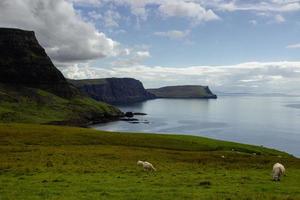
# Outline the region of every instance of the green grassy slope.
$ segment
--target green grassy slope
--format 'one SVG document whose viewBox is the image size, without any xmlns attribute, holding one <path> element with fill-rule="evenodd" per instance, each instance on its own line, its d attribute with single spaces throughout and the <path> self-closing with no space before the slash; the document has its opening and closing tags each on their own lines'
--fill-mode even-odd
<svg viewBox="0 0 300 200">
<path fill-rule="evenodd" d="M 89 98 L 82 96 L 75 97 L 71 99 L 67 99 L 59 97 L 51 93 L 38 89 L 23 87 L 8 86 L 0 83 L 0 122 L 13 122 L 36 123 L 58 123 L 74 125 L 79 125 L 84 124 L 91 120 L 99 119 L 100 120 L 104 118 L 117 116 L 120 112 L 119 110 L 107 104 L 95 101 Z"/>
<path fill-rule="evenodd" d="M 7 199 L 150 199 L 261 199 L 300 199 L 300 160 L 282 152 L 270 149 L 254 146 L 214 140 L 199 137 L 185 136 L 127 133 L 114 133 L 98 131 L 89 129 L 71 128 L 53 126 L 22 124 L 0 124 L 0 199 Z M 287 176 L 283 178 L 281 182 L 272 182 L 270 174 L 272 166 L 276 162 L 282 162 L 287 167 Z M 152 162 L 157 169 L 156 173 L 148 173 L 136 166 L 136 160 L 146 160 Z"/>
</svg>

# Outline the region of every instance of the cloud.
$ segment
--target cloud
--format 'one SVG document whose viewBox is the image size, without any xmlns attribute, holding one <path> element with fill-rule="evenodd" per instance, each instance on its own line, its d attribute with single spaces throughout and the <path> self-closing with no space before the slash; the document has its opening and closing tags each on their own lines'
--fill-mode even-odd
<svg viewBox="0 0 300 200">
<path fill-rule="evenodd" d="M 108 10 L 105 12 L 104 19 L 103 17 L 105 27 L 112 28 L 119 27 L 119 20 L 121 19 L 121 15 L 117 12 L 112 10 Z"/>
<path fill-rule="evenodd" d="M 132 77 L 141 80 L 147 88 L 164 86 L 168 85 L 189 84 L 209 85 L 214 91 L 237 92 L 262 92 L 266 93 L 277 92 L 282 92 L 294 94 L 300 94 L 299 83 L 300 85 L 300 62 L 284 62 L 254 62 L 244 63 L 228 66 L 201 66 L 179 67 L 167 67 L 157 66 L 151 67 L 139 64 L 125 67 L 114 67 L 110 69 L 98 68 L 87 66 L 84 68 L 72 67 L 63 69 L 63 73 L 68 77 L 75 77 L 79 79 L 88 78 L 111 77 Z"/>
<path fill-rule="evenodd" d="M 144 21 L 148 18 L 150 14 L 156 13 L 160 13 L 162 15 L 166 17 L 184 17 L 188 19 L 193 21 L 193 23 L 205 22 L 206 21 L 219 20 L 219 15 L 215 14 L 213 10 L 209 9 L 205 9 L 199 2 L 187 0 L 178 0 L 174 1 L 166 0 L 115 0 L 105 1 L 105 0 L 100 3 L 105 4 L 113 4 L 117 6 L 125 6 L 129 7 L 132 15 L 136 16 L 138 21 L 140 20 Z M 93 0 L 92 5 L 96 3 Z M 153 10 L 155 12 L 149 12 Z"/>
<path fill-rule="evenodd" d="M 146 20 L 152 14 L 158 13 L 166 17 L 183 17 L 189 19 L 195 24 L 202 22 L 212 21 L 220 19 L 220 16 L 216 13 L 223 12 L 232 12 L 239 11 L 257 13 L 255 14 L 263 13 L 276 18 L 278 22 L 282 23 L 284 18 L 283 14 L 300 11 L 300 1 L 296 0 L 266 0 L 262 1 L 254 0 L 252 1 L 238 0 L 178 0 L 174 1 L 170 0 L 86 0 L 88 1 L 80 0 L 73 0 L 73 2 L 77 2 L 77 4 L 89 4 L 93 6 L 98 5 L 113 4 L 119 6 L 129 6 L 132 15 L 136 16 L 138 20 Z"/>
<path fill-rule="evenodd" d="M 90 23 L 84 21 L 75 11 L 71 2 L 62 0 L 45 0 L 41 1 L 35 0 L 2 0 L 0 8 L 0 26 L 5 27 L 14 27 L 23 29 L 34 30 L 39 41 L 53 60 L 59 62 L 74 62 L 94 59 L 117 55 L 120 50 L 117 42 L 109 38 L 103 33 L 99 31 Z M 89 2 L 98 2 L 90 0 Z"/>
<path fill-rule="evenodd" d="M 97 6 L 101 5 L 102 1 L 103 0 L 66 0 L 69 2 L 74 3 L 78 5 L 88 5 Z"/>
<path fill-rule="evenodd" d="M 275 14 L 275 20 L 277 23 L 281 23 L 285 22 L 285 18 L 281 15 L 277 14 L 276 16 Z"/>
<path fill-rule="evenodd" d="M 145 61 L 146 59 L 151 57 L 151 55 L 149 51 L 141 50 L 143 51 L 132 51 L 131 54 L 127 54 L 129 55 L 125 58 L 120 58 L 116 60 L 111 63 L 113 67 L 123 67 L 121 68 L 127 67 L 139 65 Z"/>
<path fill-rule="evenodd" d="M 204 21 L 209 21 L 221 19 L 211 10 L 207 10 L 204 8 L 199 4 L 193 2 L 181 1 L 169 1 L 165 3 L 160 5 L 158 9 L 162 14 L 168 17 L 186 17 L 191 19 L 196 23 L 198 23 Z"/>
<path fill-rule="evenodd" d="M 141 58 L 144 59 L 145 58 L 149 58 L 150 56 L 150 52 L 148 51 L 140 51 L 136 52 L 136 55 Z"/>
<path fill-rule="evenodd" d="M 249 23 L 255 26 L 256 24 L 257 26 L 257 21 L 255 20 L 249 20 Z"/>
<path fill-rule="evenodd" d="M 286 47 L 286 48 L 291 49 L 295 49 L 300 48 L 300 43 L 296 43 L 298 44 L 291 44 Z"/>
<path fill-rule="evenodd" d="M 154 32 L 154 35 L 164 37 L 166 37 L 170 39 L 177 40 L 183 39 L 187 37 L 190 33 L 190 30 L 181 31 L 179 30 L 169 30 L 171 31 L 161 32 Z"/>
<path fill-rule="evenodd" d="M 204 1 L 200 1 L 205 5 L 210 6 L 214 9 L 223 11 L 227 11 L 231 12 L 236 11 L 248 11 L 269 12 L 277 12 L 281 13 L 290 12 L 295 12 L 300 10 L 300 2 L 296 0 L 296 1 L 273 0 L 257 1 L 233 0 L 235 1 L 216 0 L 207 1 L 203 0 Z"/>
</svg>

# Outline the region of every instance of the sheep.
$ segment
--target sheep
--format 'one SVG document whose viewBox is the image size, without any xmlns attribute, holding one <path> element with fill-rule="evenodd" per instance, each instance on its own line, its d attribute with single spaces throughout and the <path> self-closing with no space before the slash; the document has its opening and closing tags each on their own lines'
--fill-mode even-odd
<svg viewBox="0 0 300 200">
<path fill-rule="evenodd" d="M 144 169 L 144 171 L 156 171 L 156 170 L 151 163 L 150 163 L 146 161 L 140 161 L 140 159 L 137 163 L 138 166 L 142 165 Z"/>
<path fill-rule="evenodd" d="M 277 163 L 273 165 L 272 175 L 273 179 L 273 181 L 280 181 L 281 176 L 285 174 L 285 169 L 283 165 L 279 163 Z"/>
</svg>

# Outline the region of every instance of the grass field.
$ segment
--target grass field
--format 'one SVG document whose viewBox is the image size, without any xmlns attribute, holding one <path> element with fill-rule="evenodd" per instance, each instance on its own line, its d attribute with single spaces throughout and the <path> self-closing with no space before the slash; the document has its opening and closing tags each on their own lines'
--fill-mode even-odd
<svg viewBox="0 0 300 200">
<path fill-rule="evenodd" d="M 0 122 L 6 122 L 37 123 L 41 124 L 48 123 L 59 123 L 75 125 L 83 125 L 94 119 L 101 119 L 110 116 L 112 117 L 120 114 L 120 110 L 112 106 L 105 103 L 95 101 L 93 99 L 82 96 L 75 97 L 71 99 L 62 98 L 44 90 L 34 88 L 10 86 L 6 85 L 0 83 Z"/>
<path fill-rule="evenodd" d="M 276 199 L 300 199 L 300 160 L 285 153 L 270 149 L 254 146 L 214 140 L 199 137 L 187 136 L 128 133 L 111 133 L 87 129 L 25 124 L 0 124 L 0 199 L 26 199 L 30 200 L 39 199 L 141 199 L 149 200 L 160 199 Z M 287 174 L 280 183 L 271 181 L 271 173 L 272 165 L 276 162 L 282 162 L 287 167 Z M 136 165 L 137 160 L 146 160 L 150 162 L 158 169 L 152 173 L 145 172 Z"/>
</svg>

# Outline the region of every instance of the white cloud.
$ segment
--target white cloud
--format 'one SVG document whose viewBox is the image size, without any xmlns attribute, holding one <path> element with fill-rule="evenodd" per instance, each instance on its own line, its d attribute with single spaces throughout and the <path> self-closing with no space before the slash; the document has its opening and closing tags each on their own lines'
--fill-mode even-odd
<svg viewBox="0 0 300 200">
<path fill-rule="evenodd" d="M 219 16 L 216 15 L 213 10 L 209 9 L 205 9 L 199 2 L 188 0 L 178 0 L 174 1 L 168 0 L 113 0 L 109 1 L 106 1 L 106 3 L 113 3 L 118 6 L 122 5 L 128 6 L 130 9 L 132 14 L 138 18 L 144 21 L 149 17 L 149 11 L 158 9 L 158 12 L 166 17 L 184 17 L 188 19 L 192 20 L 193 23 L 197 23 L 206 21 L 210 21 L 219 19 Z"/>
<path fill-rule="evenodd" d="M 275 20 L 277 23 L 281 23 L 285 22 L 285 18 L 281 15 L 277 14 L 276 16 L 275 14 Z"/>
<path fill-rule="evenodd" d="M 286 48 L 291 49 L 295 49 L 300 48 L 300 43 L 296 43 L 298 44 L 292 44 L 287 46 Z"/>
<path fill-rule="evenodd" d="M 257 25 L 257 21 L 255 20 L 250 20 L 249 23 L 253 25 Z"/>
<path fill-rule="evenodd" d="M 116 60 L 112 62 L 112 66 L 115 67 L 120 67 L 124 68 L 125 67 L 129 67 L 139 65 L 145 61 L 147 59 L 151 57 L 151 55 L 149 51 L 143 50 L 138 51 L 132 50 L 131 49 L 131 53 L 125 58 L 119 58 Z"/>
<path fill-rule="evenodd" d="M 64 74 L 68 77 L 73 77 L 76 73 L 76 78 L 80 79 L 84 78 L 115 77 L 131 77 L 139 79 L 144 83 L 146 87 L 158 87 L 167 85 L 192 84 L 209 85 L 213 90 L 231 92 L 265 92 L 269 93 L 274 92 L 283 92 L 296 94 L 300 94 L 299 83 L 300 85 L 300 62 L 267 62 L 263 63 L 259 62 L 251 62 L 228 66 L 202 66 L 180 67 L 167 67 L 157 66 L 151 67 L 138 64 L 125 67 L 113 67 L 112 69 L 108 69 L 87 67 L 82 69 L 80 68 L 64 68 Z"/>
<path fill-rule="evenodd" d="M 88 11 L 88 16 L 93 20 L 99 20 L 103 19 L 103 18 L 102 14 L 99 13 L 95 11 L 90 11 L 89 13 Z"/>
<path fill-rule="evenodd" d="M 144 59 L 145 58 L 149 58 L 150 56 L 150 52 L 148 51 L 139 51 L 135 53 L 137 54 L 135 55 L 139 56 L 139 57 Z"/>
<path fill-rule="evenodd" d="M 155 32 L 154 35 L 165 37 L 166 37 L 170 39 L 174 39 L 176 40 L 185 38 L 190 34 L 190 30 L 181 31 L 179 30 L 169 30 L 171 31 L 161 32 Z"/>
<path fill-rule="evenodd" d="M 168 17 L 185 17 L 189 18 L 193 20 L 193 22 L 198 23 L 204 21 L 209 21 L 221 19 L 211 10 L 207 10 L 204 8 L 199 4 L 193 2 L 181 1 L 169 1 L 165 3 L 160 5 L 158 9 L 162 14 Z"/>
<path fill-rule="evenodd" d="M 103 0 L 67 0 L 67 1 L 78 4 L 79 5 L 90 5 L 97 6 L 101 5 L 102 1 Z"/>
<path fill-rule="evenodd" d="M 300 2 L 296 0 L 297 1 L 278 1 L 274 0 L 256 1 L 235 0 L 231 1 L 219 0 L 213 0 L 209 1 L 201 0 L 201 1 L 204 5 L 208 5 L 212 7 L 217 10 L 233 12 L 234 11 L 248 11 L 269 12 L 277 12 L 281 13 L 290 12 L 295 12 L 300 10 Z M 196 1 L 200 1 L 198 0 L 193 0 Z"/>
<path fill-rule="evenodd" d="M 276 17 L 277 22 L 283 22 L 283 18 L 282 14 L 300 11 L 300 1 L 296 0 L 266 0 L 262 1 L 254 0 L 256 1 L 234 0 L 175 0 L 109 0 L 73 0 L 73 2 L 81 3 L 85 2 L 85 4 L 97 5 L 110 4 L 126 6 L 130 8 L 132 14 L 136 16 L 138 19 L 145 20 L 149 17 L 150 14 L 157 13 L 157 9 L 160 14 L 167 17 L 184 17 L 190 19 L 194 23 L 196 23 L 220 19 L 219 15 L 216 14 L 216 12 L 230 12 L 239 11 L 259 13 L 264 13 L 269 16 Z M 155 12 L 149 12 L 152 10 Z M 276 16 L 278 15 L 282 17 Z"/>
<path fill-rule="evenodd" d="M 14 27 L 23 29 L 34 30 L 40 43 L 45 47 L 47 52 L 54 61 L 63 62 L 68 62 L 81 61 L 117 55 L 119 51 L 119 44 L 106 36 L 104 33 L 100 32 L 91 24 L 84 21 L 76 12 L 70 2 L 62 0 L 45 0 L 41 1 L 33 0 L 1 0 L 0 13 L 0 26 L 5 27 Z M 97 1 L 89 1 L 95 3 Z"/>
<path fill-rule="evenodd" d="M 119 20 L 121 19 L 121 15 L 117 12 L 112 10 L 108 10 L 107 12 L 106 10 L 104 17 L 104 21 L 105 27 L 113 28 L 115 27 L 119 27 Z"/>
</svg>

